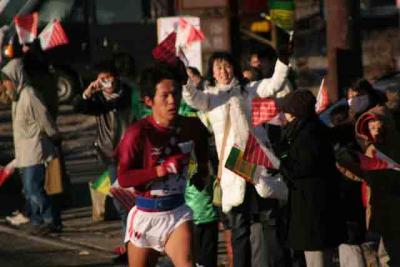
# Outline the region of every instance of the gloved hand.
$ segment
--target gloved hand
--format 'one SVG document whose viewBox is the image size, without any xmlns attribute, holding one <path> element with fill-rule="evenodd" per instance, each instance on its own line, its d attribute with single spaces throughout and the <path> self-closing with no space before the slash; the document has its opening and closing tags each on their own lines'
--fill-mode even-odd
<svg viewBox="0 0 400 267">
<path fill-rule="evenodd" d="M 180 172 L 188 163 L 189 158 L 189 154 L 185 154 L 179 153 L 181 154 L 177 154 L 167 157 L 161 164 L 161 166 L 165 169 L 166 173 L 171 174 L 176 174 Z"/>
</svg>

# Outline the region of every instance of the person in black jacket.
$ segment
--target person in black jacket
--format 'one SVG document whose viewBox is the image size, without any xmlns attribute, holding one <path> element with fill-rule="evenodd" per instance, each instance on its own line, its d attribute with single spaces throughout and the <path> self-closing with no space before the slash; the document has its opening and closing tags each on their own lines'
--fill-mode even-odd
<svg viewBox="0 0 400 267">
<path fill-rule="evenodd" d="M 280 170 L 286 180 L 289 188 L 288 213 L 288 225 L 286 242 L 291 249 L 304 251 L 306 260 L 307 266 L 329 266 L 331 259 L 331 249 L 338 246 L 345 238 L 345 225 L 341 215 L 339 195 L 340 176 L 336 168 L 334 154 L 329 137 L 328 130 L 318 118 L 315 112 L 315 106 L 316 100 L 312 93 L 306 90 L 297 90 L 290 93 L 280 101 L 280 106 L 288 122 L 284 129 L 282 141 L 278 153 L 281 159 L 281 165 Z"/>
<path fill-rule="evenodd" d="M 89 84 L 89 86 L 84 90 L 83 94 L 76 97 L 73 102 L 75 111 L 86 114 L 95 115 L 97 124 L 97 137 L 94 144 L 99 157 L 108 170 L 110 176 L 111 184 L 115 183 L 117 176 L 117 166 L 113 154 L 114 150 L 118 144 L 125 130 L 132 120 L 130 108 L 130 89 L 121 82 L 119 80 L 113 63 L 106 61 L 100 63 L 95 67 L 97 71 L 97 79 Z M 127 212 L 115 198 L 113 198 L 114 205 L 121 218 L 123 226 L 123 234 L 125 231 Z"/>
</svg>

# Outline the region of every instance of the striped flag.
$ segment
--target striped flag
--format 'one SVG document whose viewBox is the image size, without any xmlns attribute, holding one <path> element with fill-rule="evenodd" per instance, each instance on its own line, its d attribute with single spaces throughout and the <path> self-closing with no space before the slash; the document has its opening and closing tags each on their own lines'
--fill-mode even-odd
<svg viewBox="0 0 400 267">
<path fill-rule="evenodd" d="M 152 50 L 152 52 L 153 58 L 159 61 L 168 63 L 169 64 L 175 64 L 176 60 L 176 51 L 175 44 L 177 36 L 176 32 L 172 32 Z"/>
<path fill-rule="evenodd" d="M 280 111 L 274 98 L 254 98 L 252 101 L 252 123 L 254 127 L 267 122 L 272 122 L 272 124 L 276 124 L 281 125 L 280 118 Z"/>
<path fill-rule="evenodd" d="M 119 184 L 117 179 L 113 184 L 110 189 L 110 193 L 128 212 L 135 204 L 135 192 L 133 187 L 127 188 L 122 188 Z"/>
<path fill-rule="evenodd" d="M 39 13 L 35 12 L 34 13 L 22 16 L 15 16 L 14 19 L 16 29 L 20 45 L 21 44 L 23 44 L 32 43 L 37 36 L 38 20 L 38 14 Z"/>
<path fill-rule="evenodd" d="M 325 110 L 329 107 L 330 102 L 328 92 L 327 86 L 326 88 L 325 78 L 323 78 L 321 83 L 317 97 L 316 101 L 316 105 L 315 109 L 317 114 L 318 114 Z"/>
<path fill-rule="evenodd" d="M 69 42 L 67 35 L 65 33 L 59 20 L 54 20 L 47 25 L 39 35 L 39 38 L 41 46 L 44 51 L 53 48 L 57 46 L 64 45 L 68 44 Z"/>
<path fill-rule="evenodd" d="M 274 154 L 270 151 L 263 145 L 260 142 L 254 135 L 251 131 L 249 135 L 246 145 L 245 152 L 244 150 L 243 158 L 247 161 L 255 164 L 261 166 L 272 169 L 278 169 L 279 167 L 279 161 Z"/>
<path fill-rule="evenodd" d="M 111 183 L 108 171 L 106 171 L 91 185 L 92 189 L 93 189 L 104 194 L 108 194 L 110 190 L 111 184 Z"/>
<path fill-rule="evenodd" d="M 244 151 L 238 147 L 234 145 L 231 149 L 231 150 L 225 163 L 225 167 L 243 178 L 247 181 L 251 182 L 255 179 L 257 171 L 257 165 L 248 161 L 243 158 Z"/>
<path fill-rule="evenodd" d="M 378 150 L 374 150 L 373 157 L 369 157 L 363 154 L 359 153 L 358 152 L 358 157 L 360 161 L 360 169 L 364 171 L 379 170 L 391 169 L 393 170 L 400 171 L 400 164 L 396 162 Z"/>
</svg>

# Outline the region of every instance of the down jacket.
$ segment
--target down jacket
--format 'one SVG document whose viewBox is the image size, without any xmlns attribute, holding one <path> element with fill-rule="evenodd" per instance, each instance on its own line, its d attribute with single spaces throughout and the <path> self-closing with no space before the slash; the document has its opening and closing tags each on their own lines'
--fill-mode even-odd
<svg viewBox="0 0 400 267">
<path fill-rule="evenodd" d="M 234 144 L 239 145 L 239 147 L 244 148 L 246 143 L 249 131 L 251 128 L 251 103 L 253 98 L 258 97 L 283 97 L 288 91 L 285 86 L 287 82 L 287 76 L 289 67 L 278 60 L 276 64 L 273 76 L 271 78 L 249 83 L 242 90 L 241 86 L 237 80 L 233 79 L 230 84 L 225 86 L 217 85 L 214 87 L 206 85 L 204 90 L 198 90 L 190 81 L 184 86 L 182 95 L 187 104 L 200 111 L 207 113 L 214 134 L 218 157 L 222 161 L 224 166 L 230 151 Z M 245 193 L 246 183 L 244 179 L 223 167 L 221 178 L 222 200 L 222 208 L 225 213 L 229 212 L 232 208 L 238 206 L 243 203 Z M 224 153 L 224 157 L 221 159 L 221 150 L 226 120 L 228 115 L 231 123 L 229 130 Z M 258 193 L 261 197 L 265 197 L 267 190 L 264 179 L 259 179 L 255 186 Z M 260 126 L 252 130 L 259 139 L 259 140 L 265 143 L 266 139 L 265 129 Z"/>
<path fill-rule="evenodd" d="M 369 201 L 371 209 L 369 228 L 385 236 L 400 236 L 400 216 L 399 212 L 400 200 L 400 172 L 396 170 L 386 169 L 384 170 L 367 171 L 365 177 L 370 188 L 370 197 Z M 400 135 L 397 131 L 395 122 L 392 117 L 389 110 L 383 106 L 376 106 L 359 117 L 356 124 L 356 134 L 359 141 L 364 145 L 368 145 L 365 154 L 372 158 L 377 150 L 396 162 L 400 164 Z M 376 143 L 370 138 L 367 125 L 369 119 L 378 119 L 382 121 L 384 129 L 383 133 L 383 137 L 381 141 Z"/>
</svg>

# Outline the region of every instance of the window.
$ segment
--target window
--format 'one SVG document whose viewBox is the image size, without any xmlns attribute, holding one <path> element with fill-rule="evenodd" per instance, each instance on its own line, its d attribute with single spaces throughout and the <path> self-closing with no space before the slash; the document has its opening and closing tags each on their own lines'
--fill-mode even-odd
<svg viewBox="0 0 400 267">
<path fill-rule="evenodd" d="M 0 25 L 9 24 L 12 20 L 15 15 L 19 12 L 24 5 L 25 5 L 26 1 L 22 0 L 9 0 L 8 3 L 6 2 L 3 3 L 7 3 L 4 8 L 3 12 L 0 12 L 1 13 L 0 18 Z"/>
<path fill-rule="evenodd" d="M 96 4 L 96 12 L 97 24 L 104 25 L 118 23 L 126 23 L 139 22 L 143 19 L 142 0 L 98 0 L 94 3 Z"/>
<path fill-rule="evenodd" d="M 39 11 L 39 24 L 42 25 L 46 24 L 55 19 L 62 21 L 75 22 L 84 22 L 83 0 L 48 0 L 43 3 Z"/>
</svg>

